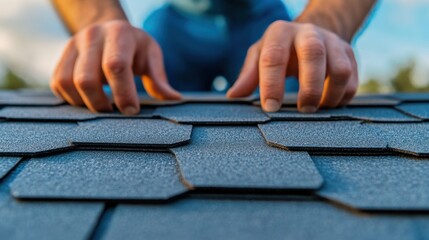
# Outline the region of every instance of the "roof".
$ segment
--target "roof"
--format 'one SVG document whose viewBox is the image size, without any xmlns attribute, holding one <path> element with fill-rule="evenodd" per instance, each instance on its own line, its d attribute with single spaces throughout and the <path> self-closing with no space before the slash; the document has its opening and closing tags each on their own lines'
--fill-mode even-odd
<svg viewBox="0 0 429 240">
<path fill-rule="evenodd" d="M 301 114 L 296 111 L 296 96 L 286 95 L 282 110 L 276 113 L 262 113 L 256 96 L 230 101 L 219 95 L 197 93 L 187 94 L 183 101 L 158 102 L 142 96 L 142 111 L 138 116 L 126 117 L 117 112 L 94 114 L 83 108 L 70 107 L 46 91 L 0 91 L 0 236 L 11 239 L 286 239 L 429 239 L 429 94 L 403 94 L 359 96 L 346 108 L 319 111 L 315 114 Z"/>
</svg>

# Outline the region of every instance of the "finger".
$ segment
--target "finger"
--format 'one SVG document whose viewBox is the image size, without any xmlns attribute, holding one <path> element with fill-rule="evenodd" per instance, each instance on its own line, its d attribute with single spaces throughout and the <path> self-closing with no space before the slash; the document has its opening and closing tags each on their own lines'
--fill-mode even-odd
<svg viewBox="0 0 429 240">
<path fill-rule="evenodd" d="M 104 73 L 111 88 L 113 97 L 117 107 L 123 113 L 127 115 L 134 115 L 140 112 L 140 106 L 132 69 L 134 55 L 136 49 L 135 42 L 132 35 L 123 25 L 110 25 L 109 33 L 106 37 L 104 45 L 102 64 Z"/>
<path fill-rule="evenodd" d="M 260 46 L 259 42 L 249 48 L 242 70 L 237 80 L 227 93 L 227 97 L 231 98 L 244 97 L 248 96 L 254 92 L 258 85 L 259 75 L 258 67 Z"/>
<path fill-rule="evenodd" d="M 271 112 L 279 111 L 283 100 L 286 71 L 290 54 L 290 49 L 292 44 L 291 31 L 286 31 L 287 28 L 291 29 L 289 23 L 279 21 L 270 25 L 267 32 L 264 36 L 261 48 L 259 62 L 259 78 L 261 101 L 264 111 Z"/>
<path fill-rule="evenodd" d="M 295 41 L 295 49 L 297 54 L 299 69 L 299 76 L 300 88 L 298 94 L 298 107 L 299 111 L 307 113 L 316 112 L 319 106 L 323 91 L 324 82 L 326 74 L 326 51 L 324 43 L 317 29 L 311 25 L 306 25 L 297 35 Z"/>
<path fill-rule="evenodd" d="M 148 94 L 153 97 L 157 99 L 164 100 L 177 100 L 181 98 L 180 93 L 173 89 L 168 82 L 167 77 L 165 70 L 162 52 L 160 46 L 152 39 L 150 37 L 146 38 L 149 39 L 145 49 L 139 49 L 139 55 L 141 56 L 145 54 L 146 63 L 145 70 L 146 72 L 142 78 L 143 84 Z"/>
<path fill-rule="evenodd" d="M 50 86 L 53 92 L 59 97 L 63 98 L 67 102 L 72 105 L 77 106 L 82 106 L 84 105 L 83 101 L 80 96 L 74 85 L 73 80 L 73 72 L 78 53 L 76 48 L 75 43 L 72 39 L 67 44 L 55 70 L 51 81 Z"/>
<path fill-rule="evenodd" d="M 328 77 L 325 82 L 324 89 L 321 102 L 321 106 L 331 108 L 337 107 L 343 98 L 349 81 L 352 74 L 352 64 L 350 59 L 346 52 L 346 49 L 349 48 L 348 44 L 343 43 L 339 38 L 335 37 L 338 40 L 332 39 L 328 39 L 325 42 L 327 50 L 328 68 Z"/>
<path fill-rule="evenodd" d="M 86 106 L 93 112 L 101 112 L 112 111 L 112 107 L 109 100 L 105 94 L 102 87 L 101 59 L 102 51 L 102 39 L 100 33 L 101 29 L 97 28 L 91 28 L 79 36 L 78 49 L 78 56 L 74 72 L 74 83 Z"/>
<path fill-rule="evenodd" d="M 346 105 L 352 100 L 356 93 L 358 88 L 359 83 L 358 70 L 357 62 L 356 61 L 355 56 L 352 49 L 351 48 L 346 50 L 346 52 L 351 62 L 352 69 L 352 73 L 348 82 L 348 84 L 346 88 L 344 96 L 339 105 L 341 106 L 345 106 Z"/>
</svg>

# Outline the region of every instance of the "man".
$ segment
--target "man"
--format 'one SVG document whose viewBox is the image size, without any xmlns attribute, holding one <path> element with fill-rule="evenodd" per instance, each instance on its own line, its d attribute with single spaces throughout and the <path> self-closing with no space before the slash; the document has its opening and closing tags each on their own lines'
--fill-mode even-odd
<svg viewBox="0 0 429 240">
<path fill-rule="evenodd" d="M 65 48 L 52 79 L 51 86 L 52 90 L 72 105 L 86 106 L 93 111 L 111 111 L 112 107 L 102 88 L 104 82 L 109 83 L 116 105 L 122 113 L 131 115 L 139 112 L 137 89 L 133 76 L 141 76 L 146 93 L 157 99 L 179 99 L 180 95 L 170 84 L 178 90 L 208 90 L 214 75 L 226 75 L 233 85 L 226 95 L 231 98 L 249 96 L 258 86 L 263 110 L 270 112 L 279 110 L 284 94 L 286 76 L 297 76 L 299 80 L 298 110 L 307 113 L 315 112 L 320 107 L 335 107 L 343 105 L 350 101 L 354 95 L 358 85 L 357 66 L 350 42 L 376 0 L 311 0 L 301 15 L 291 23 L 285 7 L 280 0 L 172 0 L 146 20 L 145 28 L 148 32 L 134 27 L 129 24 L 118 0 L 52 0 L 73 36 Z"/>
</svg>

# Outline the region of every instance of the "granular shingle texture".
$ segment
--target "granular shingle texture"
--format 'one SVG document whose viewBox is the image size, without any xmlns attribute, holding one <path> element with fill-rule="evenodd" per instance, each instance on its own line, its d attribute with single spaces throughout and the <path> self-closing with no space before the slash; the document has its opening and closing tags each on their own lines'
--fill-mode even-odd
<svg viewBox="0 0 429 240">
<path fill-rule="evenodd" d="M 206 104 L 190 103 L 176 106 L 161 107 L 156 110 L 154 114 L 173 121 L 181 123 L 202 124 L 239 124 L 260 123 L 268 121 L 270 119 L 262 112 L 261 108 L 251 105 L 233 104 L 229 103 L 223 104 L 211 104 L 209 109 Z"/>
<path fill-rule="evenodd" d="M 388 148 L 396 151 L 403 152 L 414 155 L 429 156 L 429 123 L 425 123 L 403 124 L 398 123 L 396 124 L 372 124 L 373 127 L 379 129 L 387 140 L 388 144 Z"/>
<path fill-rule="evenodd" d="M 103 204 L 97 203 L 39 203 L 17 202 L 10 202 L 0 207 L 0 234 L 3 239 L 16 240 L 39 239 L 53 240 L 62 239 L 66 240 L 83 239 L 88 239 L 93 229 L 97 223 L 99 217 L 103 209 Z"/>
<path fill-rule="evenodd" d="M 377 210 L 389 210 L 393 211 L 410 210 L 429 210 L 429 174 L 429 160 L 425 159 L 416 159 L 397 156 L 313 156 L 316 165 L 325 180 L 323 187 L 317 192 L 322 196 L 360 209 Z"/>
<path fill-rule="evenodd" d="M 290 122 L 281 121 L 277 122 L 271 122 L 264 124 L 260 124 L 259 127 L 268 143 L 271 145 L 286 148 L 292 150 L 300 150 L 329 152 L 336 151 L 379 151 L 387 149 L 387 143 L 383 137 L 377 129 L 370 126 L 362 124 L 356 121 L 310 121 L 306 122 L 296 121 Z"/>
<path fill-rule="evenodd" d="M 0 157 L 0 179 L 2 179 L 15 165 L 19 162 L 21 158 L 17 157 Z"/>
<path fill-rule="evenodd" d="M 103 199 L 110 200 L 114 199 L 135 200 L 165 200 L 188 191 L 181 182 L 175 159 L 171 154 L 165 153 L 106 151 L 75 151 L 64 154 L 41 158 L 31 159 L 11 184 L 12 195 L 19 198 L 60 199 Z"/>
<path fill-rule="evenodd" d="M 69 148 L 71 145 L 69 141 L 71 136 L 77 125 L 74 123 L 45 123 L 23 122 L 0 122 L 0 155 L 18 155 L 33 154 L 54 151 Z"/>
<path fill-rule="evenodd" d="M 142 108 L 140 114 L 133 116 L 127 116 L 123 115 L 118 112 L 110 113 L 92 113 L 86 108 L 75 107 L 68 105 L 59 105 L 61 106 L 49 107 L 6 107 L 0 110 L 0 118 L 12 119 L 21 120 L 46 120 L 44 121 L 53 120 L 75 121 L 84 120 L 89 120 L 99 118 L 148 118 L 152 117 L 153 108 Z"/>
<path fill-rule="evenodd" d="M 423 102 L 419 103 L 404 103 L 396 107 L 398 109 L 412 116 L 425 120 L 429 120 L 429 102 Z"/>
<path fill-rule="evenodd" d="M 429 129 L 428 116 L 429 94 L 398 94 L 358 96 L 346 107 L 334 109 L 320 109 L 317 113 L 305 114 L 297 112 L 297 95 L 286 93 L 281 111 L 274 113 L 264 113 L 256 96 L 232 100 L 215 93 L 184 93 L 179 101 L 160 101 L 144 96 L 140 97 L 142 112 L 136 116 L 125 116 L 118 113 L 92 113 L 88 110 L 67 105 L 47 91 L 20 90 L 16 91 L 0 91 L 0 239 L 75 239 L 79 240 L 132 239 L 338 239 L 429 239 Z"/>
<path fill-rule="evenodd" d="M 172 147 L 184 144 L 189 141 L 192 129 L 192 125 L 177 124 L 166 120 L 156 119 L 101 119 L 92 121 L 80 122 L 75 135 L 72 138 L 72 142 L 77 145 L 112 147 Z"/>
<path fill-rule="evenodd" d="M 185 180 L 195 187 L 200 188 L 226 188 L 249 189 L 273 189 L 284 190 L 297 189 L 304 190 L 313 189 L 318 189 L 322 183 L 322 180 L 307 152 L 293 152 L 285 151 L 271 147 L 265 144 L 263 137 L 256 126 L 249 127 L 194 127 L 192 138 L 194 140 L 188 145 L 178 148 L 171 149 L 176 156 Z"/>
<path fill-rule="evenodd" d="M 138 239 L 143 236 L 148 239 L 244 239 L 248 240 L 253 239 L 329 239 L 332 235 L 337 239 L 417 239 L 420 231 L 424 230 L 415 227 L 411 221 L 400 217 L 364 216 L 355 215 L 325 203 L 306 201 L 251 201 L 186 199 L 166 206 L 148 205 L 118 205 L 105 237 L 106 240 L 121 239 Z"/>
</svg>

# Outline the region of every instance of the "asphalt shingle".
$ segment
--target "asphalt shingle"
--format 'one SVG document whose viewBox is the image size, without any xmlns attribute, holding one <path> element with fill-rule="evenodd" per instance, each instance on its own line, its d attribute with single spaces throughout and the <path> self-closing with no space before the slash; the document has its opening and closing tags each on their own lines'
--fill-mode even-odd
<svg viewBox="0 0 429 240">
<path fill-rule="evenodd" d="M 0 155 L 30 155 L 38 153 L 42 153 L 61 150 L 71 147 L 69 140 L 71 135 L 77 126 L 75 123 L 51 123 L 19 122 L 0 122 Z"/>
<path fill-rule="evenodd" d="M 362 124 L 356 121 L 309 121 L 303 122 L 299 121 L 279 122 L 271 122 L 258 125 L 264 136 L 267 142 L 271 145 L 292 150 L 296 150 L 328 152 L 336 152 L 340 153 L 348 151 L 358 152 L 377 152 L 386 150 L 387 143 L 383 136 L 377 129 L 369 125 Z"/>
<path fill-rule="evenodd" d="M 81 146 L 96 146 L 109 148 L 110 147 L 123 147 L 127 148 L 134 147 L 147 147 L 145 148 L 156 147 L 161 148 L 179 146 L 187 143 L 190 139 L 192 129 L 192 125 L 177 124 L 166 120 L 156 119 L 101 119 L 91 121 L 79 122 L 76 133 L 72 138 L 73 144 Z"/>
<path fill-rule="evenodd" d="M 97 222 L 98 218 L 101 213 L 104 205 L 100 203 L 61 203 L 47 202 L 43 203 L 37 202 L 10 202 L 0 207 L 0 233 L 1 239 L 16 240 L 38 239 L 51 240 L 63 239 L 62 240 L 88 239 Z"/>
<path fill-rule="evenodd" d="M 429 174 L 429 159 L 419 159 L 419 160 L 397 156 L 312 156 L 313 160 L 320 171 L 325 181 L 323 187 L 317 192 L 322 196 L 342 203 L 357 208 L 365 210 L 385 210 L 394 211 L 429 210 Z"/>
<path fill-rule="evenodd" d="M 428 120 L 429 120 L 429 102 L 423 102 L 421 103 L 404 103 L 396 107 L 400 110 L 403 112 L 421 119 Z"/>
<path fill-rule="evenodd" d="M 402 123 L 388 124 L 370 124 L 375 128 L 379 129 L 387 140 L 388 144 L 388 148 L 397 151 L 415 155 L 420 156 L 429 156 L 429 123 L 412 123 L 406 124 Z"/>
<path fill-rule="evenodd" d="M 404 93 L 397 93 L 389 94 L 388 97 L 402 102 L 429 102 L 429 93 L 406 93 L 402 92 Z"/>
<path fill-rule="evenodd" d="M 269 120 L 268 116 L 265 115 L 260 108 L 252 105 L 236 104 L 228 103 L 230 104 L 211 104 L 208 108 L 207 104 L 197 103 L 189 103 L 181 105 L 165 107 L 160 107 L 155 110 L 154 115 L 159 116 L 177 122 L 181 123 L 204 124 L 253 124 L 265 122 Z"/>
<path fill-rule="evenodd" d="M 0 157 L 0 179 L 1 179 L 19 162 L 21 158 L 13 157 Z"/>
<path fill-rule="evenodd" d="M 399 217 L 359 216 L 334 207 L 324 202 L 298 201 L 259 201 L 217 200 L 186 199 L 167 205 L 119 205 L 114 212 L 109 228 L 104 236 L 106 240 L 115 239 L 139 239 L 143 236 L 148 239 L 249 239 L 353 239 L 415 239 L 419 237 L 419 231 L 425 231 L 416 227 L 410 219 Z"/>
<path fill-rule="evenodd" d="M 3 118 L 17 120 L 33 120 L 56 121 L 76 121 L 89 120 L 99 118 L 148 118 L 152 117 L 153 108 L 142 108 L 140 114 L 133 116 L 127 116 L 123 115 L 118 112 L 106 113 L 93 113 L 86 108 L 76 107 L 68 105 L 59 105 L 61 106 L 45 107 L 6 107 L 0 110 L 0 118 Z"/>
<path fill-rule="evenodd" d="M 196 188 L 224 188 L 268 190 L 272 189 L 283 190 L 315 190 L 321 186 L 322 180 L 307 152 L 290 152 L 267 146 L 257 127 L 232 127 L 193 127 L 192 142 L 185 146 L 172 149 L 179 163 L 180 168 L 186 181 Z"/>
<path fill-rule="evenodd" d="M 66 153 L 47 157 L 30 159 L 23 169 L 11 184 L 11 191 L 12 195 L 19 198 L 42 199 L 93 199 L 116 200 L 165 200 L 188 191 L 180 180 L 176 162 L 173 155 L 168 153 L 133 152 L 111 151 L 74 151 Z"/>
<path fill-rule="evenodd" d="M 52 95 L 36 95 L 20 94 L 19 92 L 5 91 L 0 91 L 0 105 L 7 106 L 54 106 L 59 105 L 64 103 L 64 101 L 63 100 L 59 99 Z"/>
</svg>

